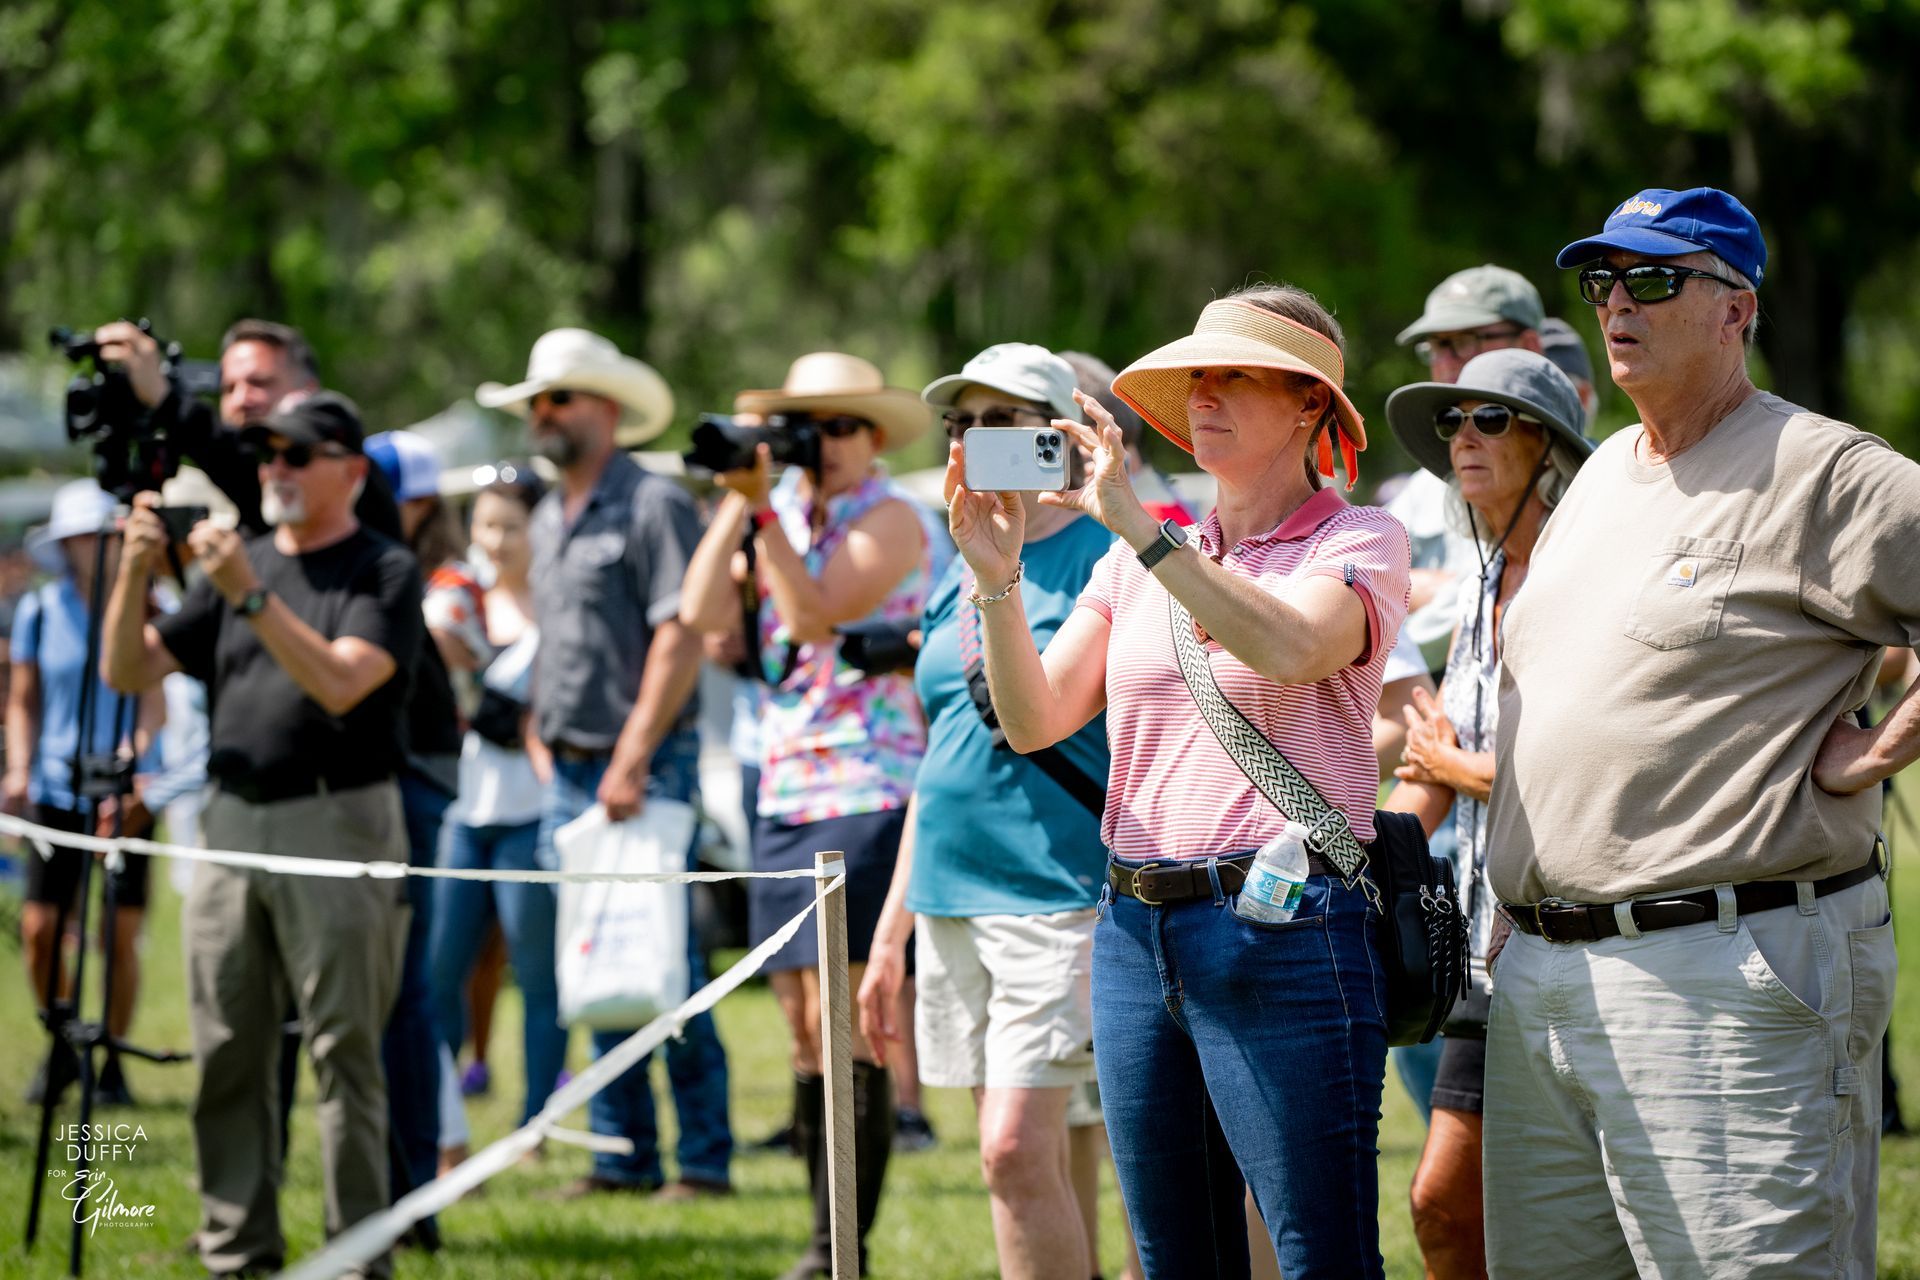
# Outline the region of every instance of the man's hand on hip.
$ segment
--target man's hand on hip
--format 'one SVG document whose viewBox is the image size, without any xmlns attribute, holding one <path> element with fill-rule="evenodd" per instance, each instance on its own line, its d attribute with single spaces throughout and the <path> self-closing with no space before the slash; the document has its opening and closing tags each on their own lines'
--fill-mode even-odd
<svg viewBox="0 0 1920 1280">
<path fill-rule="evenodd" d="M 648 771 L 644 764 L 636 765 L 623 763 L 617 754 L 609 765 L 601 780 L 596 797 L 613 821 L 623 821 L 640 813 L 644 807 L 646 779 Z"/>
<path fill-rule="evenodd" d="M 1831 794 L 1843 796 L 1857 794 L 1883 781 L 1890 773 L 1881 768 L 1876 750 L 1879 737 L 1877 730 L 1859 728 L 1843 716 L 1830 727 L 1817 752 L 1813 767 L 1813 779 L 1820 789 Z"/>
</svg>

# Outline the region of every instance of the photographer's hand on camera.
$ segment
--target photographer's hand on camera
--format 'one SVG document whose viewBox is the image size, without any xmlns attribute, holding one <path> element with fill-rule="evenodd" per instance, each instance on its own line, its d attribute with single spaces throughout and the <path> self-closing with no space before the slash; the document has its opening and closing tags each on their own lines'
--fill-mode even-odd
<svg viewBox="0 0 1920 1280">
<path fill-rule="evenodd" d="M 143 582 L 166 564 L 166 550 L 170 537 L 156 509 L 161 505 L 161 496 L 157 492 L 147 491 L 136 494 L 132 501 L 132 509 L 123 527 L 122 574 L 139 573 Z"/>
<path fill-rule="evenodd" d="M 248 557 L 245 540 L 235 531 L 222 528 L 210 521 L 200 521 L 189 534 L 188 543 L 213 586 L 234 607 L 239 607 L 249 594 L 259 588 L 260 582 Z"/>
<path fill-rule="evenodd" d="M 767 509 L 772 489 L 771 468 L 771 452 L 768 444 L 762 443 L 755 448 L 755 461 L 753 467 L 716 473 L 715 484 L 745 499 L 750 511 L 756 512 Z"/>
<path fill-rule="evenodd" d="M 162 367 L 162 357 L 159 345 L 153 337 L 130 322 L 121 319 L 95 329 L 94 337 L 100 348 L 100 358 L 121 368 L 137 398 L 150 409 L 159 407 L 168 397 L 172 390 L 171 384 Z"/>
</svg>

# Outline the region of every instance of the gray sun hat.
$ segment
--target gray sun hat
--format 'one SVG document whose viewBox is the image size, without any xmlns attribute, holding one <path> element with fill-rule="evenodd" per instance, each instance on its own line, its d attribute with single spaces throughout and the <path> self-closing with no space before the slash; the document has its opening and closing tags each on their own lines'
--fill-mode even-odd
<svg viewBox="0 0 1920 1280">
<path fill-rule="evenodd" d="M 1400 332 L 1395 341 L 1402 347 L 1434 334 L 1469 330 L 1510 322 L 1524 329 L 1538 329 L 1546 316 L 1538 290 L 1521 274 L 1489 263 L 1453 273 L 1428 294 L 1422 316 Z"/>
<path fill-rule="evenodd" d="M 1522 349 L 1500 349 L 1477 356 L 1464 365 L 1457 383 L 1418 382 L 1401 387 L 1388 396 L 1386 411 L 1390 428 L 1404 449 L 1424 468 L 1445 481 L 1453 477 L 1449 445 L 1436 435 L 1434 421 L 1436 411 L 1464 400 L 1482 400 L 1504 405 L 1542 423 L 1552 442 L 1562 446 L 1582 462 L 1595 447 L 1577 425 L 1584 422 L 1584 410 L 1572 381 L 1545 356 Z"/>
</svg>

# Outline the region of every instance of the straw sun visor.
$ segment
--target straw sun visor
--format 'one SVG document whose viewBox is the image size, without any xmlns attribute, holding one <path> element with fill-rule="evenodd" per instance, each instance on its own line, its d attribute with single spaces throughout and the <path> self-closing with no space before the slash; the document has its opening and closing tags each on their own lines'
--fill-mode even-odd
<svg viewBox="0 0 1920 1280">
<path fill-rule="evenodd" d="M 1205 307 L 1192 333 L 1137 359 L 1116 377 L 1112 390 L 1144 416 L 1149 424 L 1190 454 L 1193 448 L 1187 410 L 1193 368 L 1262 368 L 1305 374 L 1328 386 L 1334 398 L 1338 443 L 1350 490 L 1357 478 L 1357 452 L 1366 448 L 1364 420 L 1342 389 L 1345 363 L 1335 343 L 1316 331 L 1251 304 L 1234 299 L 1220 299 Z M 1324 435 L 1320 443 L 1319 471 L 1332 476 L 1334 440 Z"/>
</svg>

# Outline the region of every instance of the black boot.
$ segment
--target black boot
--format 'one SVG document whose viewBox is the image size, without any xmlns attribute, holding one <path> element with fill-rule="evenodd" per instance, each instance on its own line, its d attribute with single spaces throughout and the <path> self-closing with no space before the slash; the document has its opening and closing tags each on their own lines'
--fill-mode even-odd
<svg viewBox="0 0 1920 1280">
<path fill-rule="evenodd" d="M 831 1249 L 830 1204 L 827 1186 L 824 1077 L 796 1074 L 793 1119 L 793 1142 L 805 1160 L 813 1202 L 814 1220 L 812 1236 L 808 1249 L 780 1280 L 812 1280 L 831 1275 Z"/>
<path fill-rule="evenodd" d="M 859 1247 L 859 1275 L 867 1273 L 867 1237 L 877 1212 L 894 1133 L 894 1109 L 890 1075 L 884 1067 L 857 1061 L 853 1065 L 853 1095 L 855 1139 L 856 1224 Z M 824 1080 L 819 1077 L 796 1077 L 795 1129 L 807 1162 L 814 1209 L 814 1230 L 809 1249 L 781 1280 L 811 1280 L 832 1274 L 831 1202 L 827 1166 L 828 1135 L 825 1121 Z"/>
<path fill-rule="evenodd" d="M 853 1065 L 855 1117 L 856 1183 L 857 1222 L 860 1253 L 859 1273 L 864 1276 L 867 1270 L 867 1238 L 877 1213 L 895 1133 L 895 1115 L 891 1076 L 886 1068 L 875 1064 L 856 1061 Z"/>
</svg>

